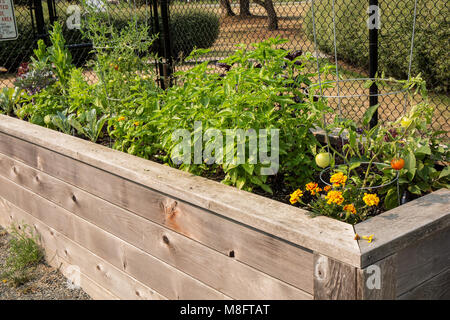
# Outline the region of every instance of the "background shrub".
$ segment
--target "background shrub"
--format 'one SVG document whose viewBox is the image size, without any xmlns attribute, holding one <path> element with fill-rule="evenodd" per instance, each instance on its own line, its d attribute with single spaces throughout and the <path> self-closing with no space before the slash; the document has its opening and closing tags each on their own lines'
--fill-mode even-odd
<svg viewBox="0 0 450 320">
<path fill-rule="evenodd" d="M 428 85 L 433 91 L 449 92 L 450 65 L 449 52 L 450 23 L 447 17 L 450 13 L 450 8 L 446 0 L 439 0 L 433 1 L 419 0 L 415 44 L 412 69 L 413 75 L 421 72 Z M 380 1 L 381 17 L 381 28 L 379 34 L 379 52 L 380 69 L 388 75 L 401 79 L 407 78 L 414 9 L 414 1 L 409 0 Z M 368 68 L 368 29 L 366 23 L 368 2 L 364 0 L 343 0 L 336 3 L 336 25 L 338 57 L 350 63 L 361 67 Z M 323 0 L 315 7 L 316 25 L 318 45 L 320 50 L 329 54 L 334 54 L 333 37 L 332 0 Z M 306 18 L 306 31 L 309 38 L 313 40 L 313 28 L 310 9 Z"/>
<path fill-rule="evenodd" d="M 194 48 L 208 48 L 212 46 L 219 34 L 220 23 L 219 18 L 215 15 L 210 13 L 194 11 L 178 14 L 172 14 L 170 24 L 170 30 L 173 38 L 172 49 L 172 53 L 174 57 L 178 57 L 181 55 L 184 57 L 188 56 Z"/>
</svg>

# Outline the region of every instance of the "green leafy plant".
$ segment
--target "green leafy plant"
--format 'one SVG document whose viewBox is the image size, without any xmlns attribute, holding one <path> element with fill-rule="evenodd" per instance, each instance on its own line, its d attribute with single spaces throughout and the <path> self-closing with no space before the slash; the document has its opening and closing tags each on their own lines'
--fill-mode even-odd
<svg viewBox="0 0 450 320">
<path fill-rule="evenodd" d="M 171 165 L 196 174 L 213 175 L 223 175 L 222 182 L 249 191 L 256 187 L 268 192 L 272 192 L 267 175 L 261 174 L 261 169 L 266 166 L 247 155 L 245 162 L 238 164 L 228 160 L 237 157 L 238 143 L 236 138 L 229 147 L 234 147 L 235 154 L 225 155 L 225 163 L 201 164 L 193 162 L 179 165 L 170 160 L 179 142 L 172 139 L 173 132 L 178 129 L 188 130 L 191 134 L 192 146 L 196 143 L 195 121 L 201 122 L 203 132 L 213 129 L 220 131 L 225 138 L 228 130 L 242 129 L 244 133 L 255 129 L 258 141 L 264 139 L 271 140 L 268 134 L 259 129 L 279 129 L 279 150 L 271 150 L 279 153 L 281 166 L 277 176 L 289 183 L 304 182 L 311 177 L 315 169 L 314 156 L 318 143 L 309 129 L 318 123 L 321 107 L 307 102 L 301 86 L 310 84 L 310 74 L 305 72 L 303 62 L 310 58 L 301 54 L 291 59 L 287 58 L 289 52 L 279 48 L 286 40 L 270 39 L 247 48 L 242 46 L 233 54 L 218 64 L 227 71 L 220 75 L 213 72 L 207 62 L 201 63 L 186 71 L 182 71 L 175 74 L 178 85 L 171 87 L 161 97 L 163 102 L 150 121 L 159 133 L 162 150 L 167 162 Z M 198 59 L 208 50 L 195 50 L 188 59 Z M 202 141 L 203 151 L 215 142 L 207 139 Z M 248 149 L 250 143 L 249 136 L 240 142 Z M 214 154 L 215 158 L 220 158 L 221 154 Z"/>
<path fill-rule="evenodd" d="M 97 117 L 97 113 L 96 109 L 91 109 L 90 111 L 86 111 L 82 113 L 78 119 L 71 115 L 67 118 L 68 123 L 74 128 L 75 128 L 80 135 L 87 137 L 90 141 L 95 142 L 97 141 L 101 133 L 108 116 L 103 114 L 100 118 Z"/>
<path fill-rule="evenodd" d="M 17 286 L 29 281 L 36 266 L 40 262 L 41 262 L 44 256 L 42 248 L 38 244 L 39 238 L 34 233 L 30 226 L 26 225 L 19 226 L 12 224 L 10 232 L 11 240 L 10 238 L 9 245 L 8 256 L 5 263 L 2 267 L 3 270 L 0 277 L 9 280 L 12 285 Z"/>
<path fill-rule="evenodd" d="M 16 108 L 16 107 L 21 99 L 23 92 L 24 91 L 17 87 L 13 88 L 3 88 L 3 89 L 0 93 L 0 111 L 1 113 L 5 113 L 7 115 L 12 115 Z"/>
</svg>

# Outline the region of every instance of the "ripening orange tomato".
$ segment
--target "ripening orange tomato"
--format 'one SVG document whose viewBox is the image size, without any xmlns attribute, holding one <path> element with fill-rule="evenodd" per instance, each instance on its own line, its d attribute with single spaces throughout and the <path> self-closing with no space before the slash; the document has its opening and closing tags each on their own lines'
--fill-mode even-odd
<svg viewBox="0 0 450 320">
<path fill-rule="evenodd" d="M 405 162 L 404 159 L 400 158 L 395 158 L 391 160 L 391 167 L 396 170 L 401 170 L 404 166 Z"/>
</svg>

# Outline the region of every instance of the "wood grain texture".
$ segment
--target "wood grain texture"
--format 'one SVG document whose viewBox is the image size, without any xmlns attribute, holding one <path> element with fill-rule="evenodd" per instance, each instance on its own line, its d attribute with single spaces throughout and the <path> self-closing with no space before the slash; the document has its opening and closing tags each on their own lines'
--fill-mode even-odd
<svg viewBox="0 0 450 320">
<path fill-rule="evenodd" d="M 316 253 L 314 256 L 315 265 L 314 282 L 314 300 L 352 300 L 356 299 L 356 268 L 335 260 L 329 257 Z"/>
<path fill-rule="evenodd" d="M 450 268 L 447 269 L 416 287 L 398 297 L 399 300 L 450 300 Z"/>
<path fill-rule="evenodd" d="M 51 201 L 58 205 L 143 250 L 165 261 L 198 279 L 208 276 L 220 278 L 225 272 L 231 272 L 235 275 L 228 285 L 233 286 L 234 281 L 238 282 L 253 278 L 248 272 L 241 273 L 237 268 L 236 260 L 241 261 L 274 277 L 287 282 L 312 294 L 313 278 L 313 257 L 312 253 L 281 240 L 212 214 L 196 207 L 190 207 L 176 204 L 172 206 L 170 215 L 163 227 L 95 196 L 4 155 L 0 154 L 0 175 L 5 177 Z M 185 235 L 203 243 L 219 251 L 227 256 L 212 255 L 211 250 L 167 228 L 179 230 L 177 219 L 181 221 Z M 146 207 L 162 216 L 167 216 L 168 207 L 160 206 Z M 156 196 L 154 191 L 147 189 L 146 200 Z M 230 261 L 228 254 L 233 251 L 234 259 Z M 165 236 L 170 245 L 161 240 Z M 249 269 L 245 265 L 238 269 Z M 205 265 L 205 260 L 211 261 Z"/>
<path fill-rule="evenodd" d="M 81 286 L 93 299 L 127 299 L 166 300 L 166 298 L 150 288 L 142 284 L 101 258 L 89 251 L 29 214 L 20 209 L 5 199 L 0 198 L 0 215 L 5 216 L 7 215 L 8 225 L 13 222 L 22 224 L 25 223 L 33 227 L 35 231 L 40 237 L 40 243 L 46 252 L 46 259 L 49 264 L 61 270 L 64 275 L 70 274 L 70 267 L 78 267 L 82 274 L 81 281 Z M 113 296 L 108 298 L 108 293 Z"/>
<path fill-rule="evenodd" d="M 177 201 L 182 200 L 225 217 L 312 250 L 316 251 L 357 266 L 360 264 L 359 249 L 353 238 L 354 233 L 352 226 L 342 222 L 324 217 L 310 218 L 307 212 L 298 208 L 227 186 L 146 160 L 139 158 L 15 119 L 0 115 L 0 152 L 26 163 L 31 166 L 79 187 L 96 195 L 104 194 L 107 200 L 138 214 L 145 213 L 146 203 L 140 204 L 130 201 L 130 197 L 139 186 L 156 190 Z M 80 160 L 75 169 L 73 161 L 63 162 L 64 157 Z M 77 172 L 82 164 L 87 165 L 81 176 Z M 101 172 L 109 174 L 109 180 L 104 180 L 104 176 Z M 56 150 L 52 153 L 47 149 Z"/>
<path fill-rule="evenodd" d="M 158 267 L 155 261 L 166 264 L 163 269 L 171 269 L 182 282 L 200 280 L 212 288 L 216 288 L 228 296 L 240 299 L 309 299 L 311 295 L 215 251 L 208 248 L 174 232 L 160 230 L 160 226 L 150 225 L 150 221 L 144 221 L 142 236 L 145 243 L 150 247 L 153 254 L 151 255 L 108 233 L 102 229 L 73 214 L 7 179 L 0 177 L 0 185 L 5 186 L 0 192 L 1 196 L 52 227 L 52 222 L 56 220 L 55 225 L 67 233 L 68 237 L 117 266 L 144 283 L 149 276 L 148 270 Z M 170 276 L 155 279 L 155 270 L 147 281 L 158 281 L 158 286 L 154 285 L 149 286 L 165 295 L 160 289 Z M 195 278 L 182 277 L 181 270 L 195 274 Z M 48 207 L 53 207 L 54 216 L 50 215 Z M 32 205 L 23 204 L 23 199 L 27 199 Z M 174 284 L 179 285 L 176 279 L 170 279 Z M 121 245 L 115 245 L 111 243 L 112 239 Z M 156 271 L 161 274 L 164 270 Z"/>
<path fill-rule="evenodd" d="M 397 295 L 401 295 L 438 274 L 450 266 L 450 227 L 443 230 L 409 246 L 401 250 L 397 254 L 398 259 L 397 282 Z"/>
<path fill-rule="evenodd" d="M 392 300 L 396 298 L 397 255 L 393 255 L 379 261 L 368 267 L 363 269 L 357 269 L 357 299 L 362 300 Z"/>
<path fill-rule="evenodd" d="M 358 224 L 355 227 L 355 232 L 361 235 L 366 235 L 375 234 L 373 243 L 368 243 L 360 239 L 359 244 L 361 251 L 361 267 L 363 268 L 425 238 L 450 226 L 450 190 L 446 189 L 442 189 L 415 200 Z"/>
<path fill-rule="evenodd" d="M 230 299 L 227 296 L 208 286 L 158 259 L 118 238 L 45 199 L 26 190 L 4 178 L 0 176 L 0 196 L 37 219 L 116 267 L 169 299 Z"/>
</svg>

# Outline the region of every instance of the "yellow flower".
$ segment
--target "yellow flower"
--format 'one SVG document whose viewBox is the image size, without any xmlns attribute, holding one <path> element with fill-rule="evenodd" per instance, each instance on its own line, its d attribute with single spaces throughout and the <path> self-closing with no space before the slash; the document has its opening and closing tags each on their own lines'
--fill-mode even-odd
<svg viewBox="0 0 450 320">
<path fill-rule="evenodd" d="M 118 121 L 122 121 L 126 119 L 124 116 L 122 116 L 118 118 Z"/>
<path fill-rule="evenodd" d="M 7 283 L 7 279 L 2 279 L 2 281 L 3 283 Z"/>
<path fill-rule="evenodd" d="M 347 204 L 349 205 L 345 205 L 343 208 L 343 210 L 349 212 L 353 214 L 356 214 L 356 210 L 353 204 Z"/>
<path fill-rule="evenodd" d="M 290 196 L 290 203 L 293 204 L 297 203 L 302 196 L 303 196 L 303 192 L 299 189 L 297 189 L 297 190 L 293 192 Z"/>
<path fill-rule="evenodd" d="M 359 236 L 356 232 L 354 239 L 355 240 L 357 240 L 364 239 L 368 241 L 368 243 L 371 243 L 373 240 L 374 236 L 373 234 L 369 236 Z"/>
<path fill-rule="evenodd" d="M 138 126 L 139 124 L 139 122 L 137 121 L 133 123 L 135 124 L 133 125 Z"/>
<path fill-rule="evenodd" d="M 314 182 L 309 182 L 311 183 L 306 184 L 306 190 L 310 191 L 310 192 L 314 190 L 318 187 L 318 184 Z"/>
<path fill-rule="evenodd" d="M 324 191 L 327 192 L 331 190 L 332 188 L 332 187 L 328 185 L 324 187 Z"/>
<path fill-rule="evenodd" d="M 338 205 L 341 205 L 344 201 L 344 197 L 342 196 L 342 192 L 338 191 L 329 191 L 325 198 L 325 199 L 329 200 L 327 202 L 327 204 L 331 204 L 334 203 Z"/>
<path fill-rule="evenodd" d="M 337 173 L 332 175 L 330 179 L 331 184 L 332 183 L 334 187 L 339 187 L 340 185 L 344 186 L 347 180 L 347 176 L 342 173 L 343 172 L 339 172 Z"/>
<path fill-rule="evenodd" d="M 380 200 L 376 194 L 372 194 L 364 193 L 363 201 L 364 201 L 367 206 L 376 206 L 378 205 Z"/>
<path fill-rule="evenodd" d="M 373 239 L 374 235 L 373 234 L 369 236 L 362 236 L 362 239 L 364 239 L 368 241 L 368 243 L 371 243 Z"/>
<path fill-rule="evenodd" d="M 306 184 L 306 190 L 310 191 L 311 194 L 314 195 L 319 192 L 323 190 L 322 189 L 318 187 L 318 184 L 314 182 L 309 182 L 311 183 Z"/>
</svg>

